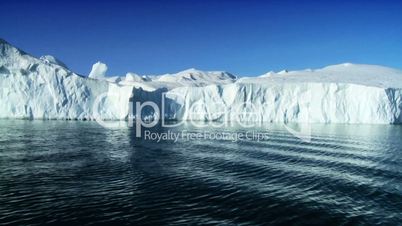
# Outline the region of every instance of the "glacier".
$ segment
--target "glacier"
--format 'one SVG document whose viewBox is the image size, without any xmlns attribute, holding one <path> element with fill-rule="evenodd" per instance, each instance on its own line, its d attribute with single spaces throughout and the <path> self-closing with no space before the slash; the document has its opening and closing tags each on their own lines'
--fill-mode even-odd
<svg viewBox="0 0 402 226">
<path fill-rule="evenodd" d="M 93 65 L 91 73 L 87 76 L 80 75 L 73 72 L 61 61 L 52 56 L 35 57 L 13 46 L 0 38 L 0 118 L 45 119 L 80 120 L 92 120 L 99 118 L 110 120 L 126 120 L 130 115 L 130 105 L 136 102 L 154 101 L 162 110 L 162 117 L 171 120 L 234 121 L 334 123 L 368 123 L 385 124 L 402 123 L 402 71 L 382 66 L 345 63 L 312 70 L 270 72 L 257 77 L 243 77 L 220 71 L 204 72 L 193 68 L 173 74 L 155 75 L 139 75 L 130 71 L 124 76 L 108 76 L 106 64 L 99 62 Z M 145 110 L 140 117 L 152 117 L 157 113 Z"/>
</svg>

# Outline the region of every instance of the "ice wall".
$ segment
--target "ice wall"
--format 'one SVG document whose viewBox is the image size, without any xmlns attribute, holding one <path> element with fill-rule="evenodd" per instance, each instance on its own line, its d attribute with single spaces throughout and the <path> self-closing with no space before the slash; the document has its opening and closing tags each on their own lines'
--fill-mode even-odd
<svg viewBox="0 0 402 226">
<path fill-rule="evenodd" d="M 228 72 L 207 72 L 191 69 L 177 73 L 158 76 L 142 76 L 131 74 L 125 77 L 104 78 L 107 67 L 102 64 L 95 64 L 91 78 L 71 72 L 65 64 L 53 57 L 47 56 L 38 59 L 12 46 L 4 40 L 0 40 L 0 118 L 57 119 L 68 119 L 91 120 L 96 117 L 113 120 L 126 120 L 129 113 L 130 100 L 137 102 L 154 101 L 161 109 L 164 102 L 164 111 L 161 116 L 168 119 L 183 120 L 253 121 L 262 122 L 300 122 L 323 123 L 402 123 L 402 72 L 395 69 L 371 65 L 342 64 L 314 70 L 271 72 L 259 77 L 244 77 L 239 79 Z M 148 109 L 142 113 L 142 117 L 150 117 L 156 113 Z M 162 95 L 166 97 L 163 102 Z"/>
</svg>

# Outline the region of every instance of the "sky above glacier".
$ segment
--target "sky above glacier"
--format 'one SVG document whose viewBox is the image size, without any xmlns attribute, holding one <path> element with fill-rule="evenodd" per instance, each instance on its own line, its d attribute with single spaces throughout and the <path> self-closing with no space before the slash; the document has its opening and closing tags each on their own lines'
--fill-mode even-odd
<svg viewBox="0 0 402 226">
<path fill-rule="evenodd" d="M 258 1 L 254 0 L 242 1 L 237 0 L 229 1 L 194 1 L 114 1 L 11 1 L 1 0 L 0 5 L 0 36 L 12 44 L 36 56 L 48 54 L 55 56 L 68 65 L 72 70 L 81 74 L 88 74 L 93 63 L 101 61 L 109 66 L 109 75 L 123 75 L 129 71 L 141 74 L 152 74 L 171 73 L 190 68 L 205 70 L 225 70 L 238 75 L 259 75 L 271 70 L 317 68 L 332 64 L 348 62 L 356 63 L 379 64 L 402 69 L 402 1 Z"/>
</svg>

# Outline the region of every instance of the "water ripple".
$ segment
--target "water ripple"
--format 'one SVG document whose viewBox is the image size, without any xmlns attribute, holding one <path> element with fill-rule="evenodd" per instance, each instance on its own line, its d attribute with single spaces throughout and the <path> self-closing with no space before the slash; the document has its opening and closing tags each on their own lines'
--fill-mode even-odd
<svg viewBox="0 0 402 226">
<path fill-rule="evenodd" d="M 176 143 L 166 141 L 158 142 L 136 139 L 133 129 L 107 130 L 91 122 L 25 121 L 0 121 L 0 211 L 0 223 L 29 225 L 60 224 L 95 225 L 101 224 L 178 225 L 198 224 L 205 225 L 326 224 L 330 225 L 351 224 L 379 224 L 398 225 L 402 219 L 402 153 L 402 126 L 317 125 L 313 127 L 312 142 L 306 143 L 294 137 L 281 127 L 255 128 L 269 134 L 269 139 L 260 142 L 248 141 L 224 141 L 202 140 L 191 142 L 180 140 Z M 200 131 L 200 128 L 183 127 L 175 130 Z M 240 128 L 224 128 L 229 132 L 245 132 Z M 212 131 L 220 131 L 220 128 L 207 128 Z M 157 132 L 165 131 L 158 127 Z"/>
</svg>

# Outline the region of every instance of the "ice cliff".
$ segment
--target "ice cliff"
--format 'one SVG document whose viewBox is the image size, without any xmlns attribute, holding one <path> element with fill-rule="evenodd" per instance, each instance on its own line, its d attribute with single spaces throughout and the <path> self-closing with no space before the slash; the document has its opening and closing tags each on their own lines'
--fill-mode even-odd
<svg viewBox="0 0 402 226">
<path fill-rule="evenodd" d="M 163 92 L 165 101 L 163 117 L 178 120 L 197 120 L 283 122 L 351 123 L 402 123 L 402 71 L 380 66 L 369 65 L 345 64 L 336 65 L 314 70 L 271 72 L 258 77 L 238 77 L 226 72 L 205 72 L 194 69 L 189 69 L 175 74 L 155 75 L 139 75 L 130 72 L 125 76 L 106 76 L 108 66 L 99 62 L 94 65 L 89 76 L 77 75 L 59 60 L 51 56 L 36 58 L 14 47 L 0 38 L 0 118 L 57 119 L 93 119 L 98 116 L 105 119 L 126 119 L 129 112 L 129 101 L 143 102 L 149 100 L 161 105 Z M 154 114 L 145 110 L 142 114 Z"/>
</svg>

